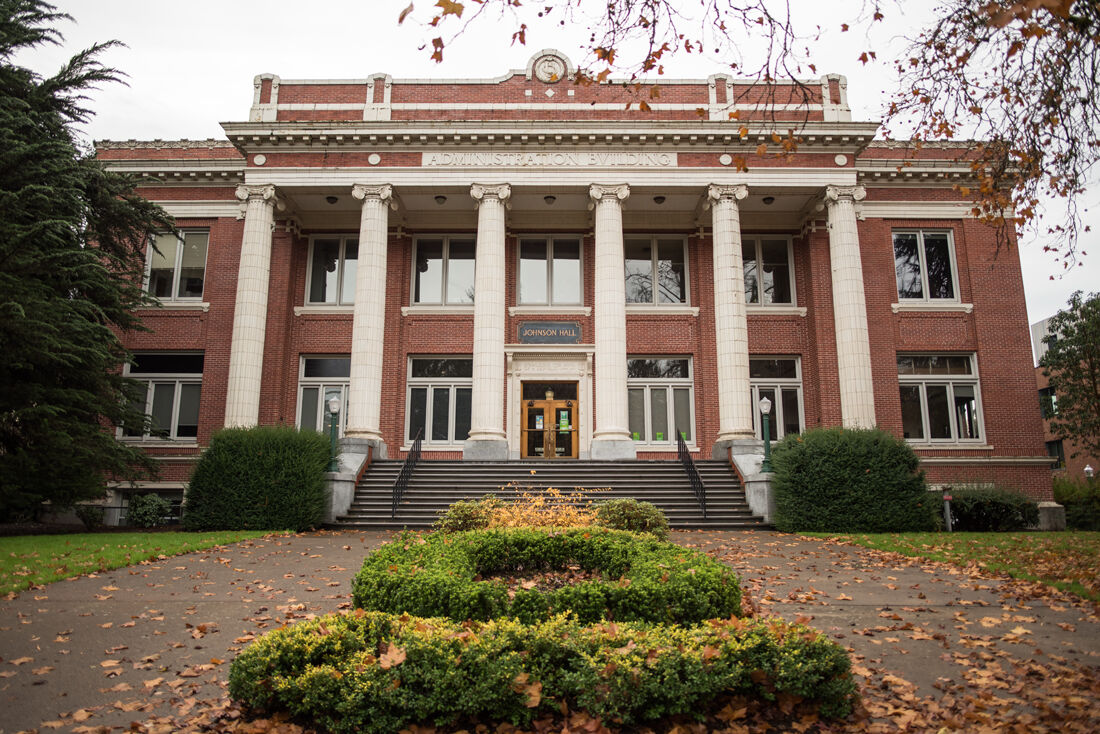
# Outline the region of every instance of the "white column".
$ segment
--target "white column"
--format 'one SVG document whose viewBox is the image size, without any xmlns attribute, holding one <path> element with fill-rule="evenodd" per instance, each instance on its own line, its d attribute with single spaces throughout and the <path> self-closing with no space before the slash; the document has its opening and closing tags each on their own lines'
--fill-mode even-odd
<svg viewBox="0 0 1100 734">
<path fill-rule="evenodd" d="M 511 188 L 506 184 L 491 185 L 473 184 L 471 194 L 478 206 L 478 229 L 475 260 L 473 374 L 471 424 L 469 438 L 465 441 L 463 459 L 468 460 L 506 460 L 508 456 L 507 440 L 504 432 L 503 409 L 505 370 L 505 287 L 506 277 L 505 254 L 505 207 Z"/>
<path fill-rule="evenodd" d="M 708 201 L 712 207 L 714 308 L 719 416 L 719 431 L 715 449 L 719 452 L 733 441 L 754 439 L 753 416 L 749 378 L 749 359 L 742 254 L 738 200 L 744 199 L 749 192 L 746 185 L 711 185 L 708 189 Z"/>
<path fill-rule="evenodd" d="M 860 186 L 827 186 L 825 199 L 828 209 L 832 287 L 842 418 L 843 427 L 873 427 L 876 423 L 868 327 L 855 207 L 855 202 L 865 198 L 865 189 Z"/>
<path fill-rule="evenodd" d="M 379 448 L 383 456 L 380 423 L 382 370 L 385 323 L 388 211 L 394 204 L 391 185 L 356 185 L 352 189 L 353 197 L 362 201 L 361 219 L 355 291 L 350 367 L 348 421 L 345 436 L 354 439 L 362 439 Z"/>
<path fill-rule="evenodd" d="M 594 185 L 589 188 L 595 211 L 595 271 L 594 278 L 595 304 L 595 384 L 596 416 L 590 457 L 596 460 L 636 458 L 636 451 L 628 429 L 626 326 L 625 266 L 622 227 L 622 203 L 630 194 L 629 185 Z"/>
<path fill-rule="evenodd" d="M 242 185 L 236 189 L 236 197 L 246 203 L 244 231 L 240 257 L 229 366 L 228 385 L 225 407 L 225 426 L 257 426 L 265 339 L 274 211 L 279 202 L 273 185 L 256 186 Z"/>
</svg>

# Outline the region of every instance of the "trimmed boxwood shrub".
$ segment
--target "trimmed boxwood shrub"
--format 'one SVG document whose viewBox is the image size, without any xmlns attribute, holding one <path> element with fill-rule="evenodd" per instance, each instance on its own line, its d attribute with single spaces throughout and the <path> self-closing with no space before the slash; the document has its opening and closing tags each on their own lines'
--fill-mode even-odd
<svg viewBox="0 0 1100 734">
<path fill-rule="evenodd" d="M 406 535 L 368 555 L 353 584 L 353 604 L 360 608 L 428 617 L 443 616 L 455 620 L 485 620 L 511 615 L 528 624 L 570 610 L 583 624 L 603 620 L 688 623 L 740 614 L 741 594 L 737 575 L 728 567 L 699 552 L 645 536 L 593 527 L 563 530 L 545 529 L 490 529 L 453 534 Z M 496 573 L 520 570 L 561 570 L 572 564 L 601 573 L 601 579 L 548 591 L 520 589 L 510 594 L 505 582 L 481 579 Z"/>
<path fill-rule="evenodd" d="M 155 494 L 148 494 L 144 495 L 132 495 L 129 500 L 127 511 L 127 523 L 133 526 L 149 528 L 162 525 L 171 511 L 171 503 L 166 499 Z"/>
<path fill-rule="evenodd" d="M 1100 531 L 1100 481 L 1094 479 L 1078 482 L 1062 477 L 1055 477 L 1053 481 L 1054 500 L 1065 507 L 1066 524 L 1068 529 Z"/>
<path fill-rule="evenodd" d="M 207 449 L 196 466 L 186 493 L 182 523 L 187 530 L 301 530 L 318 525 L 323 519 L 327 498 L 323 479 L 330 457 L 329 439 L 319 433 L 287 427 L 226 428 L 214 434 Z"/>
<path fill-rule="evenodd" d="M 460 623 L 357 610 L 355 614 L 326 616 L 269 633 L 242 652 L 230 667 L 229 695 L 257 710 L 286 710 L 337 732 L 393 732 L 415 723 L 447 725 L 466 717 L 528 725 L 536 715 L 557 711 L 564 701 L 570 709 L 626 724 L 686 713 L 702 719 L 707 705 L 721 694 L 748 695 L 773 700 L 780 693 L 819 703 L 823 716 L 844 716 L 851 711 L 855 688 L 846 651 L 819 632 L 772 618 L 764 620 L 719 620 L 689 628 L 623 623 L 585 627 L 563 615 L 530 627 L 511 620 Z"/>
<path fill-rule="evenodd" d="M 934 502 L 929 498 L 917 456 L 904 441 L 881 429 L 813 429 L 800 435 L 787 436 L 773 451 L 773 485 L 776 503 L 775 522 L 777 529 L 788 532 L 890 532 L 935 530 Z"/>
<path fill-rule="evenodd" d="M 954 531 L 1010 531 L 1038 525 L 1039 515 L 1037 502 L 1015 492 L 995 487 L 967 488 L 956 487 L 951 489 L 951 511 Z"/>
<path fill-rule="evenodd" d="M 601 502 L 596 505 L 596 523 L 601 526 L 613 529 L 649 533 L 662 541 L 668 537 L 669 528 L 667 519 L 663 511 L 652 503 L 640 501 L 632 498 L 623 498 Z"/>
</svg>

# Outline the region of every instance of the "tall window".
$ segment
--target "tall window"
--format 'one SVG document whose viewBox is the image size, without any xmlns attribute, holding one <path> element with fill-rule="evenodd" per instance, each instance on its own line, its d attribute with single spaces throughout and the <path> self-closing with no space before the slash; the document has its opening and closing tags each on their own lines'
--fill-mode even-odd
<svg viewBox="0 0 1100 734">
<path fill-rule="evenodd" d="M 582 303 L 581 244 L 578 238 L 521 238 L 519 245 L 519 275 L 518 302 L 522 305 L 578 305 Z"/>
<path fill-rule="evenodd" d="M 1065 457 L 1063 439 L 1050 440 L 1045 442 L 1048 455 L 1052 458 L 1051 469 L 1065 469 Z"/>
<path fill-rule="evenodd" d="M 1049 386 L 1038 390 L 1041 411 L 1043 419 L 1049 419 L 1058 414 L 1057 395 L 1053 388 Z"/>
<path fill-rule="evenodd" d="M 771 440 L 778 440 L 787 435 L 802 433 L 804 425 L 800 360 L 796 357 L 761 357 L 750 359 L 751 404 L 754 417 L 754 430 L 757 437 L 762 439 L 762 418 L 758 407 L 760 399 L 766 397 L 773 403 L 768 425 Z"/>
<path fill-rule="evenodd" d="M 893 236 L 897 288 L 899 300 L 940 301 L 957 300 L 956 277 L 951 232 L 918 231 L 894 231 Z"/>
<path fill-rule="evenodd" d="M 460 444 L 468 437 L 471 419 L 472 359 L 448 357 L 414 357 L 409 360 L 408 388 L 406 405 L 407 439 L 412 442 L 420 431 L 425 444 Z"/>
<path fill-rule="evenodd" d="M 688 287 L 685 251 L 685 241 L 681 238 L 627 238 L 624 243 L 626 291 L 626 303 L 631 304 L 648 304 L 655 305 L 688 303 Z"/>
<path fill-rule="evenodd" d="M 167 439 L 192 440 L 197 437 L 198 420 L 204 359 L 203 353 L 136 353 L 132 364 L 124 366 L 124 374 L 141 381 L 145 387 L 144 395 L 133 406 L 152 417 L 148 432 L 141 428 L 122 428 L 122 436 L 129 438 L 151 437 Z"/>
<path fill-rule="evenodd" d="M 339 419 L 338 432 L 341 436 L 347 423 L 350 364 L 350 356 L 309 356 L 302 358 L 299 382 L 298 417 L 299 429 L 319 431 L 328 434 L 331 429 L 331 415 L 328 408 L 328 402 L 333 396 L 340 400 L 341 411 Z"/>
<path fill-rule="evenodd" d="M 414 253 L 413 304 L 455 305 L 472 304 L 474 300 L 474 282 L 476 241 L 472 238 L 446 237 L 431 239 L 417 239 Z"/>
<path fill-rule="evenodd" d="M 354 237 L 319 237 L 312 240 L 309 272 L 307 303 L 313 304 L 352 305 L 354 301 L 358 251 L 358 239 Z"/>
<path fill-rule="evenodd" d="M 669 448 L 675 446 L 677 433 L 682 434 L 686 443 L 694 442 L 694 416 L 693 384 L 690 358 L 672 358 L 650 357 L 646 358 L 631 358 L 627 360 L 628 414 L 629 427 L 633 440 L 641 443 Z"/>
<path fill-rule="evenodd" d="M 960 442 L 977 441 L 982 438 L 978 376 L 973 355 L 897 355 L 904 438 L 920 442 Z"/>
<path fill-rule="evenodd" d="M 171 233 L 158 234 L 149 253 L 147 292 L 161 301 L 181 301 L 201 299 L 203 294 L 209 233 L 205 231 L 184 231 L 178 236 Z"/>
<path fill-rule="evenodd" d="M 794 300 L 794 279 L 792 263 L 792 242 L 786 238 L 744 238 L 742 242 L 742 255 L 746 304 L 768 305 L 777 304 L 792 304 Z"/>
</svg>

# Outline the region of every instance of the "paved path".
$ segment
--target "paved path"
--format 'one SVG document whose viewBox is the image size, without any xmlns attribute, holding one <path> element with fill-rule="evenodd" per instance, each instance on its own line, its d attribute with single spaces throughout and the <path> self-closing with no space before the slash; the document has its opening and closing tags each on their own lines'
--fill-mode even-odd
<svg viewBox="0 0 1100 734">
<path fill-rule="evenodd" d="M 253 636 L 305 616 L 348 608 L 351 579 L 366 553 L 390 536 L 385 532 L 325 533 L 257 540 L 49 585 L 0 604 L 0 734 L 36 729 L 45 731 L 121 731 L 135 721 L 160 721 L 160 731 L 171 731 L 204 701 L 220 697 L 231 659 Z M 1034 671 L 1065 671 L 1063 681 L 1079 680 L 1082 670 L 1100 680 L 1100 624 L 1094 606 L 1030 585 L 977 578 L 947 566 L 920 563 L 854 548 L 772 532 L 673 532 L 673 541 L 707 551 L 741 571 L 751 600 L 761 612 L 792 620 L 801 617 L 851 647 L 857 672 L 864 678 L 865 691 L 917 706 L 985 688 L 1000 696 L 1027 696 L 1027 691 L 1012 690 L 1012 678 L 1032 679 L 1035 691 L 1058 682 Z M 896 723 L 903 714 L 880 706 L 871 710 L 877 719 Z"/>
</svg>

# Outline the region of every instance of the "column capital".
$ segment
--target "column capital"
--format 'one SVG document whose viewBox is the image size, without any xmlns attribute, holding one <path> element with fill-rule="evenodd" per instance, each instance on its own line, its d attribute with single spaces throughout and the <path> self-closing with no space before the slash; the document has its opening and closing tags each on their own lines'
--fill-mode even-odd
<svg viewBox="0 0 1100 734">
<path fill-rule="evenodd" d="M 830 185 L 826 187 L 825 196 L 826 203 L 830 206 L 843 200 L 854 202 L 862 201 L 866 196 L 866 189 L 862 186 L 858 185 L 852 186 L 840 186 Z"/>
<path fill-rule="evenodd" d="M 378 201 L 394 210 L 397 210 L 397 202 L 396 198 L 393 194 L 392 186 L 388 184 L 375 185 L 361 184 L 353 184 L 351 191 L 353 198 L 363 201 Z"/>
<path fill-rule="evenodd" d="M 630 187 L 626 183 L 617 185 L 594 184 L 590 185 L 589 196 L 595 202 L 599 202 L 606 198 L 621 201 L 629 197 L 630 193 Z"/>
<path fill-rule="evenodd" d="M 511 189 L 509 184 L 481 184 L 475 183 L 471 185 L 470 194 L 480 206 L 483 200 L 494 199 L 504 203 L 510 198 Z"/>
<path fill-rule="evenodd" d="M 729 200 L 734 202 L 745 199 L 748 195 L 748 186 L 744 184 L 729 185 L 709 184 L 707 191 L 708 203 L 711 199 L 715 202 L 723 200 Z"/>
<path fill-rule="evenodd" d="M 275 186 L 271 184 L 259 185 L 248 185 L 242 184 L 237 187 L 235 192 L 236 198 L 243 202 L 253 199 L 259 199 L 274 204 L 277 199 Z"/>
</svg>

